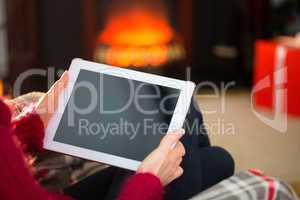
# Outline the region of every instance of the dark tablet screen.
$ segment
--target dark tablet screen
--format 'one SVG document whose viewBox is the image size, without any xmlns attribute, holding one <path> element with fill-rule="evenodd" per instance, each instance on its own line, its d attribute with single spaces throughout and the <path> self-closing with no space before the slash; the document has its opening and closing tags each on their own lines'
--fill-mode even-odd
<svg viewBox="0 0 300 200">
<path fill-rule="evenodd" d="M 66 107 L 54 138 L 55 141 L 100 152 L 106 153 L 139 161 L 142 161 L 159 143 L 162 137 L 167 131 L 180 94 L 180 90 L 127 79 L 105 74 L 97 73 L 85 70 L 81 70 L 76 81 L 70 98 Z"/>
</svg>

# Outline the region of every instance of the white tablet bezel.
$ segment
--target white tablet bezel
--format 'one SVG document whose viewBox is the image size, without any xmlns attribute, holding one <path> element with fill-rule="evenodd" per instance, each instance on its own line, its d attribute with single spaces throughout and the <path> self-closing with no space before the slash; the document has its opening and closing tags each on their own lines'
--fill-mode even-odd
<svg viewBox="0 0 300 200">
<path fill-rule="evenodd" d="M 132 170 L 136 170 L 141 162 L 126 158 L 79 147 L 55 141 L 54 140 L 55 134 L 62 116 L 72 92 L 74 85 L 79 73 L 82 69 L 95 72 L 121 77 L 134 80 L 168 87 L 175 88 L 180 90 L 180 95 L 173 115 L 169 127 L 168 132 L 181 128 L 182 128 L 184 121 L 190 105 L 195 86 L 193 82 L 174 79 L 156 75 L 141 72 L 127 69 L 110 66 L 106 65 L 83 60 L 77 58 L 72 61 L 69 71 L 69 79 L 68 84 L 64 92 L 60 95 L 58 108 L 55 112 L 50 120 L 45 134 L 44 145 L 45 149 L 54 151 L 74 156 L 115 166 Z"/>
</svg>

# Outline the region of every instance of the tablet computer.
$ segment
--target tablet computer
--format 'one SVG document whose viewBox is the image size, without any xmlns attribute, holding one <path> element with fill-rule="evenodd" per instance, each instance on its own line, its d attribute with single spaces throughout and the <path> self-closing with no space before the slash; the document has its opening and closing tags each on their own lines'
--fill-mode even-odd
<svg viewBox="0 0 300 200">
<path fill-rule="evenodd" d="M 162 137 L 170 131 L 182 128 L 185 118 L 189 108 L 195 84 L 189 81 L 184 81 L 122 68 L 115 67 L 87 61 L 80 59 L 74 59 L 71 64 L 69 71 L 69 82 L 64 92 L 60 95 L 58 108 L 53 115 L 46 129 L 46 133 L 44 143 L 46 149 L 78 157 L 111 165 L 132 170 L 136 170 L 142 160 L 158 146 Z"/>
</svg>

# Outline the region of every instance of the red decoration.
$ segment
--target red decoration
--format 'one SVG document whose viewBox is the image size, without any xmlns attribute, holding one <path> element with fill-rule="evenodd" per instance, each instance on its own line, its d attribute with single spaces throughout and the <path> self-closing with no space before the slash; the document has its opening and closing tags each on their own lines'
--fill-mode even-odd
<svg viewBox="0 0 300 200">
<path fill-rule="evenodd" d="M 254 101 L 255 105 L 268 108 L 275 109 L 276 101 L 280 101 L 279 106 L 282 106 L 282 111 L 286 111 L 290 114 L 300 116 L 300 81 L 299 77 L 300 73 L 300 46 L 292 45 L 294 46 L 288 45 L 280 40 L 268 41 L 261 40 L 256 42 L 255 55 L 255 65 L 254 86 L 257 90 L 254 94 Z M 259 89 L 256 88 L 260 84 L 265 81 L 271 83 L 267 84 Z M 285 92 L 278 94 L 276 94 L 280 90 Z M 285 108 L 283 107 L 286 102 L 287 107 Z M 280 95 L 285 95 L 285 97 L 280 97 Z"/>
</svg>

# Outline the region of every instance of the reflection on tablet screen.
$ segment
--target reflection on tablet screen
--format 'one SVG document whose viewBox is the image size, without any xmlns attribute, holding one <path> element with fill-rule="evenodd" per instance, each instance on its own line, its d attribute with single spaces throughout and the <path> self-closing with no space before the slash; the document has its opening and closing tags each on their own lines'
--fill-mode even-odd
<svg viewBox="0 0 300 200">
<path fill-rule="evenodd" d="M 122 78 L 105 74 L 97 73 L 85 70 L 80 70 L 78 77 L 54 138 L 54 141 L 63 143 L 96 151 L 110 154 L 135 160 L 142 161 L 159 143 L 162 137 L 167 131 L 180 94 L 180 90 L 172 88 Z"/>
</svg>

